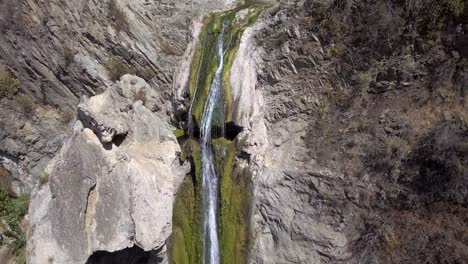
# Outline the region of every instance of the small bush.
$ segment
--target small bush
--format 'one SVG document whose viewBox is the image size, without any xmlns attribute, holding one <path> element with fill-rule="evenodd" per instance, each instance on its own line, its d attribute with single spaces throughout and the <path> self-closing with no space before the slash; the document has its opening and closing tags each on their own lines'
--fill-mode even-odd
<svg viewBox="0 0 468 264">
<path fill-rule="evenodd" d="M 390 137 L 385 140 L 386 152 L 388 156 L 392 156 L 400 158 L 403 158 L 407 156 L 411 150 L 411 147 L 408 141 L 398 137 Z"/>
<path fill-rule="evenodd" d="M 63 50 L 63 57 L 65 65 L 65 67 L 69 67 L 74 61 L 74 53 L 70 48 L 66 47 Z"/>
<path fill-rule="evenodd" d="M 5 188 L 3 189 L 10 190 L 11 188 L 12 176 L 8 170 L 2 165 L 0 165 L 0 188 Z"/>
<path fill-rule="evenodd" d="M 129 29 L 129 25 L 127 17 L 124 11 L 119 8 L 115 0 L 111 0 L 109 3 L 109 12 L 110 18 L 113 22 L 113 25 L 115 29 L 119 32 L 123 31 L 128 33 Z"/>
<path fill-rule="evenodd" d="M 16 79 L 14 75 L 6 69 L 4 67 L 0 66 L 0 95 L 1 97 L 8 96 L 8 97 L 13 95 L 17 93 L 20 85 L 20 83 L 18 79 Z"/>
<path fill-rule="evenodd" d="M 161 43 L 160 44 L 162 53 L 166 54 L 167 55 L 178 56 L 182 55 L 182 52 L 179 50 L 173 45 L 165 41 L 161 41 Z"/>
<path fill-rule="evenodd" d="M 49 181 L 49 174 L 47 172 L 43 172 L 39 177 L 39 186 L 43 186 L 45 184 Z"/>
<path fill-rule="evenodd" d="M 29 197 L 26 195 L 22 195 L 18 197 L 13 196 L 12 194 L 1 188 L 0 189 L 0 221 L 3 225 L 3 235 L 9 239 L 4 239 L 0 241 L 0 247 L 6 245 L 8 246 L 9 251 L 17 257 L 17 260 L 21 260 L 24 259 L 25 248 L 26 244 L 26 238 L 21 228 L 21 222 L 24 216 L 27 212 L 29 204 Z"/>
<path fill-rule="evenodd" d="M 370 123 L 368 118 L 361 116 L 363 117 L 358 117 L 358 119 L 352 122 L 349 127 L 350 130 L 355 132 L 362 133 L 363 133 L 369 130 L 370 126 Z"/>
<path fill-rule="evenodd" d="M 337 58 L 341 58 L 344 53 L 346 49 L 346 46 L 343 44 L 332 44 L 329 49 L 330 53 L 331 56 Z"/>
<path fill-rule="evenodd" d="M 331 12 L 333 13 L 329 14 L 327 18 L 323 18 L 320 23 L 320 25 L 324 31 L 331 35 L 331 37 L 339 37 L 345 34 L 346 29 L 344 24 L 340 21 L 340 19 L 336 13 L 337 12 Z"/>
<path fill-rule="evenodd" d="M 148 66 L 141 69 L 137 72 L 137 75 L 147 81 L 149 81 L 153 79 L 156 75 L 155 71 L 149 66 Z"/>
<path fill-rule="evenodd" d="M 33 110 L 33 106 L 34 106 L 33 102 L 27 96 L 23 95 L 22 95 L 17 98 L 16 97 L 16 101 L 20 107 L 22 112 L 26 114 L 30 114 Z"/>
<path fill-rule="evenodd" d="M 110 60 L 104 65 L 107 71 L 109 77 L 112 81 L 116 81 L 120 79 L 123 75 L 128 74 L 136 74 L 137 71 L 133 68 L 127 65 L 126 62 L 121 59 L 117 58 L 114 58 Z"/>
<path fill-rule="evenodd" d="M 179 138 L 185 136 L 185 131 L 182 129 L 178 129 L 180 128 L 173 130 L 173 134 L 177 137 L 175 138 Z"/>
<path fill-rule="evenodd" d="M 58 114 L 60 115 L 60 120 L 63 124 L 67 124 L 72 120 L 74 116 L 72 112 L 66 111 L 62 111 Z"/>
</svg>

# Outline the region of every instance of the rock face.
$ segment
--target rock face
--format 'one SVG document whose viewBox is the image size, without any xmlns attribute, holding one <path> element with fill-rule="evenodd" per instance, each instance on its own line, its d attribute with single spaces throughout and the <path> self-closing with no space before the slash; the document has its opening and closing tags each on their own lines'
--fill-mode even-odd
<svg viewBox="0 0 468 264">
<path fill-rule="evenodd" d="M 193 17 L 207 13 L 211 10 L 224 8 L 226 1 L 211 1 L 203 0 L 189 1 L 175 0 L 161 1 L 131 0 L 94 1 L 77 0 L 64 2 L 56 0 L 41 2 L 27 0 L 18 2 L 0 1 L 0 68 L 5 67 L 20 81 L 19 91 L 13 95 L 0 97 L 0 162 L 12 175 L 10 188 L 17 193 L 30 192 L 43 174 L 47 164 L 55 155 L 63 142 L 65 134 L 71 130 L 70 122 L 73 118 L 80 97 L 96 95 L 112 84 L 109 68 L 117 69 L 127 65 L 127 69 L 145 77 L 152 87 L 159 92 L 158 111 L 164 115 L 170 115 L 172 106 L 172 85 L 175 71 L 191 37 L 190 31 Z"/>
<path fill-rule="evenodd" d="M 410 24 L 403 8 L 393 3 L 359 3 L 311 0 L 307 1 L 282 1 L 266 15 L 251 37 L 245 33 L 232 69 L 231 83 L 238 102 L 237 122 L 245 128 L 241 135 L 246 143 L 242 151 L 250 155 L 249 167 L 254 177 L 254 206 L 252 222 L 253 247 L 251 251 L 251 263 L 380 263 L 466 262 L 467 241 L 456 235 L 466 229 L 467 196 L 464 187 L 467 173 L 466 158 L 466 113 L 467 102 L 466 91 L 468 74 L 460 68 L 466 67 L 466 55 L 450 39 L 461 38 L 450 34 L 450 23 L 443 22 L 447 41 L 432 47 L 420 24 L 408 31 L 403 30 L 405 21 Z M 458 21 L 460 28 L 467 28 L 467 8 L 461 19 L 456 20 L 446 11 L 447 21 Z M 394 14 L 385 10 L 387 4 L 398 11 Z M 441 220 L 445 213 L 450 219 Z M 413 41 L 400 42 L 407 37 Z M 247 73 L 239 65 L 246 65 Z M 441 73 L 431 77 L 431 72 Z M 393 32 L 385 36 L 383 32 Z"/>
<path fill-rule="evenodd" d="M 170 126 L 157 114 L 150 110 L 154 107 L 156 94 L 143 79 L 130 75 L 125 75 L 118 83 L 99 95 L 84 100 L 78 107 L 79 114 L 71 135 L 50 165 L 49 183 L 41 187 L 34 193 L 30 209 L 31 232 L 28 246 L 29 263 L 85 263 L 94 252 L 101 251 L 113 252 L 136 246 L 146 251 L 157 251 L 164 258 L 165 242 L 171 232 L 172 203 L 177 189 L 189 168 L 180 164 L 177 154 L 180 150 Z"/>
</svg>

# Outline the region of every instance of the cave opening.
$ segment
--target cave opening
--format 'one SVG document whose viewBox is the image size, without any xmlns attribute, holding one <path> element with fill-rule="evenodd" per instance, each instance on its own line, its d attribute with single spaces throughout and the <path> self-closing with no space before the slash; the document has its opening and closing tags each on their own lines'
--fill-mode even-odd
<svg viewBox="0 0 468 264">
<path fill-rule="evenodd" d="M 124 249 L 119 251 L 114 252 L 100 251 L 94 252 L 89 258 L 85 264 L 151 264 L 160 263 L 164 260 L 158 253 L 158 251 L 145 251 L 137 246 L 132 247 Z"/>
<path fill-rule="evenodd" d="M 234 140 L 237 136 L 239 134 L 243 131 L 243 127 L 239 126 L 235 122 L 231 121 L 225 123 L 224 127 L 222 127 L 214 125 L 212 127 L 212 135 L 213 139 L 224 137 L 229 140 Z M 194 121 L 194 128 L 192 132 L 192 136 L 196 139 L 200 139 L 200 129 L 198 125 Z"/>
</svg>

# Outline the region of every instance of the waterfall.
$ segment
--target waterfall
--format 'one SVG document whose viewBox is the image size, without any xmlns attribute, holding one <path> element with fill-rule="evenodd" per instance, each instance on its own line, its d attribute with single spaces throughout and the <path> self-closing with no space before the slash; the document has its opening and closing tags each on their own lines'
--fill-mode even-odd
<svg viewBox="0 0 468 264">
<path fill-rule="evenodd" d="M 214 158 L 211 143 L 212 136 L 211 133 L 214 116 L 217 106 L 222 100 L 222 76 L 224 64 L 224 53 L 223 48 L 224 26 L 217 40 L 217 49 L 219 60 L 219 65 L 215 74 L 204 109 L 201 122 L 201 141 L 202 163 L 203 220 L 203 253 L 204 263 L 211 264 L 220 264 L 219 244 L 217 229 L 218 187 L 218 179 L 214 165 Z"/>
</svg>

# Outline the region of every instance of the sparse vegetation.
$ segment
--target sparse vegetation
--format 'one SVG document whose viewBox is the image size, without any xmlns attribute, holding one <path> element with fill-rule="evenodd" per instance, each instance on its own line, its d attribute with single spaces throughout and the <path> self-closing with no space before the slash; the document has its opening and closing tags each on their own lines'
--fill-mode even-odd
<svg viewBox="0 0 468 264">
<path fill-rule="evenodd" d="M 22 230 L 21 225 L 22 220 L 28 209 L 29 203 L 29 197 L 26 195 L 21 195 L 16 197 L 4 189 L 0 187 L 0 232 L 4 235 L 4 239 L 0 241 L 0 246 L 7 245 L 10 252 L 16 256 L 16 260 L 18 264 L 26 264 L 25 257 L 26 237 Z"/>
<path fill-rule="evenodd" d="M 12 177 L 9 171 L 2 165 L 0 165 L 0 188 L 2 188 L 6 190 L 10 190 L 11 186 Z"/>
<path fill-rule="evenodd" d="M 363 116 L 362 117 L 358 117 L 357 120 L 354 121 L 350 123 L 349 129 L 354 132 L 363 133 L 365 132 L 370 128 L 369 119 Z"/>
<path fill-rule="evenodd" d="M 45 184 L 49 181 L 49 175 L 48 173 L 44 171 L 39 177 L 39 186 L 43 186 Z"/>
<path fill-rule="evenodd" d="M 346 49 L 346 46 L 344 44 L 338 43 L 340 44 L 332 44 L 330 47 L 329 52 L 330 50 L 330 55 L 336 58 L 338 58 L 342 57 Z"/>
<path fill-rule="evenodd" d="M 63 50 L 63 57 L 65 65 L 65 67 L 69 67 L 74 61 L 74 51 L 67 47 L 66 46 Z"/>
<path fill-rule="evenodd" d="M 386 152 L 388 156 L 392 156 L 400 158 L 403 158 L 408 155 L 408 154 L 411 150 L 411 147 L 408 141 L 398 137 L 390 137 L 385 139 Z"/>
<path fill-rule="evenodd" d="M 123 60 L 119 58 L 116 57 L 111 59 L 104 65 L 107 71 L 109 77 L 112 81 L 116 81 L 120 79 L 123 75 L 128 74 L 136 74 L 137 71 L 132 67 L 128 66 L 126 62 Z"/>
<path fill-rule="evenodd" d="M 109 13 L 110 17 L 113 22 L 113 25 L 115 29 L 119 32 L 128 32 L 129 28 L 129 24 L 128 21 L 127 16 L 123 10 L 118 6 L 115 0 L 111 0 L 109 3 Z"/>
<path fill-rule="evenodd" d="M 170 44 L 170 43 L 163 40 L 162 39 L 160 44 L 162 53 L 167 54 L 165 55 L 180 56 L 182 55 L 182 52 L 174 45 Z"/>
<path fill-rule="evenodd" d="M 179 138 L 185 135 L 185 131 L 182 129 L 176 129 L 174 130 L 173 131 L 173 132 L 177 139 L 178 138 Z"/>
<path fill-rule="evenodd" d="M 68 111 L 60 111 L 59 113 L 60 117 L 60 121 L 64 124 L 67 124 L 74 118 L 74 114 L 72 112 Z"/>
<path fill-rule="evenodd" d="M 2 66 L 0 66 L 0 97 L 9 97 L 14 95 L 18 92 L 20 84 L 19 80 L 15 77 L 12 73 Z"/>
<path fill-rule="evenodd" d="M 18 97 L 17 96 L 16 101 L 20 107 L 21 111 L 26 114 L 30 114 L 33 110 L 34 109 L 34 105 L 31 99 L 25 95 L 22 95 Z"/>
<path fill-rule="evenodd" d="M 142 68 L 136 73 L 139 77 L 140 77 L 147 81 L 147 82 L 151 80 L 156 76 L 156 72 L 153 70 L 151 66 L 147 66 Z"/>
</svg>

